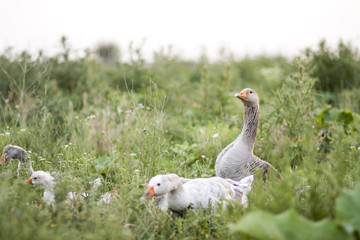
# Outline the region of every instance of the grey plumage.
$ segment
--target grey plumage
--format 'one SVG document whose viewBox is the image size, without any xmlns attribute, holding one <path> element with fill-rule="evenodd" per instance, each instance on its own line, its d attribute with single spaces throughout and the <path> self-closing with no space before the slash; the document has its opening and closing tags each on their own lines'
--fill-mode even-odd
<svg viewBox="0 0 360 240">
<path fill-rule="evenodd" d="M 218 177 L 229 178 L 239 182 L 243 178 L 252 174 L 258 169 L 262 170 L 264 179 L 266 178 L 269 168 L 273 169 L 277 175 L 281 178 L 280 173 L 269 163 L 262 160 L 253 154 L 253 150 L 256 137 L 259 118 L 259 102 L 256 92 L 252 89 L 246 88 L 235 96 L 241 99 L 244 105 L 244 115 L 243 128 L 241 134 L 218 155 L 215 166 L 216 174 Z"/>
<path fill-rule="evenodd" d="M 28 166 L 29 164 L 29 173 L 28 171 L 29 177 L 30 177 L 33 172 L 34 172 L 32 166 L 31 160 L 27 158 L 27 154 L 26 150 L 21 147 L 8 144 L 10 145 L 8 145 L 4 147 L 1 159 L 3 160 L 4 159 L 7 161 L 11 159 L 16 159 L 19 161 L 18 166 L 17 172 L 17 176 L 20 177 L 20 174 L 21 164 L 26 163 Z"/>
</svg>

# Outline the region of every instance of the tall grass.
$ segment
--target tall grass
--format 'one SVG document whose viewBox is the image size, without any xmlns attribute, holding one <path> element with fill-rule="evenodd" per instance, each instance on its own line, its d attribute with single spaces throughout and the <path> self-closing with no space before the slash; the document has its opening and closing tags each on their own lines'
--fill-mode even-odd
<svg viewBox="0 0 360 240">
<path fill-rule="evenodd" d="M 310 77 L 307 62 L 299 60 L 274 67 L 266 58 L 213 64 L 204 62 L 196 63 L 187 63 L 172 56 L 157 55 L 159 61 L 146 66 L 139 51 L 131 63 L 117 63 L 113 66 L 103 66 L 91 54 L 79 61 L 54 59 L 50 61 L 30 60 L 37 69 L 38 83 L 35 88 L 26 67 L 22 68 L 23 74 L 17 75 L 6 66 L 18 65 L 18 60 L 3 60 L 2 67 L 7 71 L 5 79 L 14 78 L 13 85 L 6 84 L 6 93 L 2 93 L 0 123 L 0 147 L 10 143 L 22 146 L 29 152 L 35 170 L 55 171 L 61 173 L 57 179 L 56 204 L 50 207 L 41 201 L 43 188 L 24 184 L 26 170 L 22 170 L 22 177 L 18 179 L 16 173 L 17 162 L 13 160 L 0 166 L 0 239 L 46 239 L 50 237 L 56 239 L 198 239 L 205 238 L 228 239 L 249 239 L 248 233 L 229 232 L 229 224 L 237 222 L 253 211 L 260 210 L 276 214 L 291 209 L 310 220 L 333 219 L 336 200 L 344 188 L 352 188 L 359 180 L 359 167 L 357 163 L 360 156 L 359 133 L 360 124 L 355 113 L 351 113 L 355 120 L 344 122 L 336 118 L 327 118 L 325 124 L 318 124 L 319 113 L 325 106 L 321 99 L 321 93 L 314 90 L 315 80 Z M 253 190 L 249 197 L 249 208 L 243 209 L 239 204 L 230 204 L 226 210 L 212 214 L 206 210 L 190 210 L 182 217 L 156 209 L 151 201 L 143 202 L 139 201 L 144 189 L 144 184 L 155 174 L 172 172 L 184 177 L 207 177 L 215 175 L 214 164 L 218 153 L 240 133 L 242 126 L 242 103 L 231 96 L 237 91 L 249 86 L 255 88 L 260 96 L 260 121 L 255 151 L 257 155 L 276 166 L 284 178 L 283 182 L 271 175 L 267 182 L 255 181 Z M 70 204 L 65 202 L 67 191 L 83 192 L 90 189 L 89 182 L 101 176 L 104 184 L 92 193 L 92 199 L 77 199 Z M 66 78 L 58 77 L 77 67 L 80 78 L 76 85 L 67 87 Z M 109 190 L 115 195 L 110 204 L 98 204 L 99 196 Z M 262 78 L 270 80 L 263 84 L 273 87 L 261 87 L 258 83 Z M 50 74 L 41 70 L 59 68 Z M 326 138 L 327 151 L 321 151 Z M 274 72 L 278 78 L 284 78 L 274 82 Z M 246 80 L 246 76 L 251 77 L 252 82 Z M 327 138 L 321 137 L 325 131 Z M 262 64 L 263 68 L 255 71 Z"/>
</svg>

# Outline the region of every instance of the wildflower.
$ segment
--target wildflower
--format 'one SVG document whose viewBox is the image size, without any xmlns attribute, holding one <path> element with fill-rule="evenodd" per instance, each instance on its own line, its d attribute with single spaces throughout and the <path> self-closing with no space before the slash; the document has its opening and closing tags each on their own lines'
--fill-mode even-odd
<svg viewBox="0 0 360 240">
<path fill-rule="evenodd" d="M 201 158 L 205 159 L 207 157 L 204 155 L 202 155 Z"/>
<path fill-rule="evenodd" d="M 354 146 L 350 146 L 350 149 L 354 149 L 356 147 Z"/>
<path fill-rule="evenodd" d="M 218 135 L 220 134 L 216 133 L 212 136 L 212 138 L 216 138 L 220 136 Z"/>
<path fill-rule="evenodd" d="M 138 173 L 141 171 L 139 169 L 134 169 L 136 170 L 133 172 Z"/>
<path fill-rule="evenodd" d="M 20 129 L 20 132 L 25 132 L 27 130 L 25 129 Z"/>
<path fill-rule="evenodd" d="M 138 107 L 142 109 L 144 108 L 143 104 L 138 104 Z"/>
<path fill-rule="evenodd" d="M 88 118 L 88 119 L 92 119 L 96 117 L 95 115 L 90 115 Z"/>
<path fill-rule="evenodd" d="M 9 99 L 5 99 L 5 103 L 8 103 L 9 101 Z"/>
<path fill-rule="evenodd" d="M 68 145 L 64 145 L 64 148 L 68 148 L 70 146 Z"/>
<path fill-rule="evenodd" d="M 148 110 L 152 109 L 150 107 L 146 107 L 147 111 Z"/>
<path fill-rule="evenodd" d="M 130 156 L 136 156 L 136 153 L 131 153 Z"/>
<path fill-rule="evenodd" d="M 5 135 L 9 136 L 10 134 L 10 132 L 5 132 Z"/>
<path fill-rule="evenodd" d="M 126 113 L 129 114 L 131 113 L 131 110 L 127 110 Z"/>
<path fill-rule="evenodd" d="M 51 229 L 52 228 L 56 227 L 56 224 L 50 224 Z"/>
</svg>

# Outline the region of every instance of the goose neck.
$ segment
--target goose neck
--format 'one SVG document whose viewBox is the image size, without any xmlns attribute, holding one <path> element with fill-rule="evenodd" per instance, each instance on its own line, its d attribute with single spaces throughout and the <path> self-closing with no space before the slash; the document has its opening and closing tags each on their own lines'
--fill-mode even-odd
<svg viewBox="0 0 360 240">
<path fill-rule="evenodd" d="M 259 108 L 258 104 L 254 104 L 252 105 L 244 105 L 244 123 L 242 131 L 240 135 L 243 142 L 247 145 L 248 145 L 252 152 L 255 141 L 257 132 L 257 130 L 259 119 Z"/>
<path fill-rule="evenodd" d="M 48 181 L 44 181 L 43 184 L 44 187 L 46 191 L 50 192 L 54 192 L 55 182 L 52 180 L 46 180 Z"/>
</svg>

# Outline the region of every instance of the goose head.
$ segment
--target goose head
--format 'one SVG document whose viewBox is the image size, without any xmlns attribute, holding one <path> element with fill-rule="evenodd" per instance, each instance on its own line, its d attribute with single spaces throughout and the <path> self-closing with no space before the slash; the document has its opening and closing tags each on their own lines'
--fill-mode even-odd
<svg viewBox="0 0 360 240">
<path fill-rule="evenodd" d="M 169 174 L 165 175 L 157 175 L 150 180 L 147 189 L 141 199 L 143 199 L 141 200 L 147 199 L 153 196 L 161 196 L 170 192 L 176 189 L 179 184 L 181 184 L 181 179 L 175 174 Z"/>
<path fill-rule="evenodd" d="M 240 92 L 234 95 L 238 98 L 241 99 L 245 106 L 246 105 L 258 105 L 259 101 L 257 93 L 253 89 L 249 88 L 245 88 Z"/>
<path fill-rule="evenodd" d="M 18 146 L 12 145 L 9 144 L 4 147 L 1 158 L 0 157 L 0 162 L 9 161 L 7 160 L 14 159 L 23 160 L 26 154 L 26 151 L 22 148 Z"/>
<path fill-rule="evenodd" d="M 35 171 L 31 176 L 26 182 L 27 184 L 34 185 L 38 185 L 42 186 L 47 190 L 53 190 L 55 183 L 54 179 L 50 174 L 49 172 L 39 171 Z"/>
</svg>

